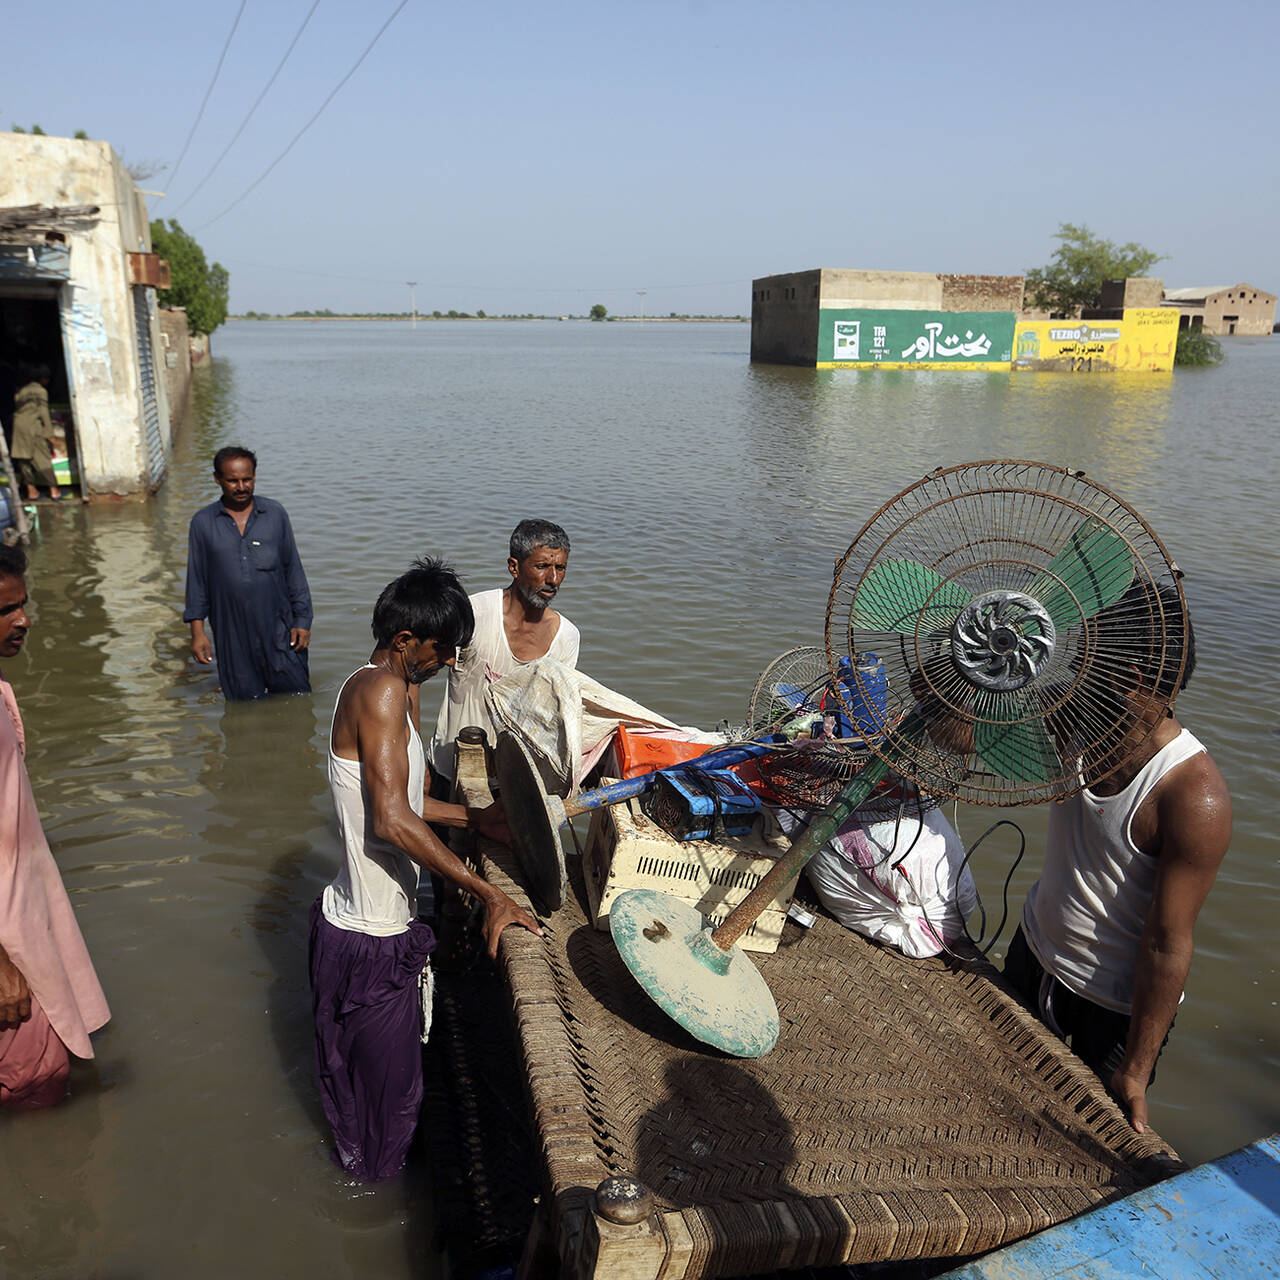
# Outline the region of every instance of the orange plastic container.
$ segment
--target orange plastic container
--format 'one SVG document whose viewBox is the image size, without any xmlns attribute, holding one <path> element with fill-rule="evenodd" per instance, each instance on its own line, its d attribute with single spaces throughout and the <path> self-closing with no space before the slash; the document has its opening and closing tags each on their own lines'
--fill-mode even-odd
<svg viewBox="0 0 1280 1280">
<path fill-rule="evenodd" d="M 662 735 L 653 735 L 637 730 L 629 730 L 620 724 L 615 743 L 621 779 L 632 779 L 665 767 L 695 759 L 715 749 L 715 744 L 683 741 Z"/>
</svg>

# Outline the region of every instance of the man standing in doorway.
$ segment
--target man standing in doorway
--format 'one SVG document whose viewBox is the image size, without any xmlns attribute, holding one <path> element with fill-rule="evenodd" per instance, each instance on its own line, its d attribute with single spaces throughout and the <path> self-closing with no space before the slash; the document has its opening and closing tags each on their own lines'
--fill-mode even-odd
<svg viewBox="0 0 1280 1280">
<path fill-rule="evenodd" d="M 485 728 L 492 742 L 497 729 L 485 709 L 484 696 L 489 686 L 536 658 L 550 657 L 575 668 L 579 657 L 580 632 L 576 626 L 551 607 L 566 574 L 570 547 L 569 538 L 560 526 L 542 519 L 522 520 L 510 536 L 507 566 L 512 581 L 506 588 L 487 591 L 470 597 L 476 623 L 472 642 L 458 653 L 456 665 L 449 673 L 448 690 L 438 718 L 432 756 L 435 775 L 451 781 L 454 769 L 454 745 L 459 732 L 471 724 Z"/>
<path fill-rule="evenodd" d="M 66 1095 L 70 1056 L 93 1058 L 90 1033 L 102 1027 L 111 1016 L 54 859 L 44 835 L 24 762 L 25 744 L 23 724 L 11 686 L 0 674 L 0 1106 L 34 1108 L 57 1104 Z M 0 659 L 18 655 L 28 631 L 25 553 L 19 547 L 0 547 Z"/>
<path fill-rule="evenodd" d="M 227 446 L 214 455 L 214 478 L 222 492 L 221 499 L 198 511 L 191 519 L 184 619 L 191 627 L 191 653 L 199 664 L 210 664 L 215 655 L 204 624 L 208 618 L 217 642 L 217 669 L 225 698 L 244 701 L 273 693 L 309 693 L 308 647 L 313 615 L 310 593 L 286 511 L 278 502 L 255 495 L 256 455 L 241 446 Z"/>
</svg>

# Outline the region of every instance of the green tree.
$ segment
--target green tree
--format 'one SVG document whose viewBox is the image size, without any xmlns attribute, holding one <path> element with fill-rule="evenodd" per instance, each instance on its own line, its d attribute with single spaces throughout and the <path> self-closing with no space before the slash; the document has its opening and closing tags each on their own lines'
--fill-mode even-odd
<svg viewBox="0 0 1280 1280">
<path fill-rule="evenodd" d="M 157 219 L 151 224 L 152 246 L 154 251 L 170 263 L 171 287 L 158 293 L 158 301 L 162 304 L 185 307 L 190 330 L 197 334 L 209 334 L 225 321 L 228 312 L 229 290 L 229 273 L 218 263 L 209 265 L 199 244 L 174 220 Z"/>
<path fill-rule="evenodd" d="M 1073 313 L 1077 308 L 1100 307 L 1103 281 L 1144 275 L 1165 256 L 1153 252 L 1134 242 L 1119 245 L 1095 236 L 1086 225 L 1062 223 L 1054 238 L 1059 241 L 1059 247 L 1047 265 L 1029 270 L 1026 274 L 1027 304 L 1056 313 Z"/>
<path fill-rule="evenodd" d="M 1220 364 L 1225 358 L 1222 346 L 1214 336 L 1204 333 L 1202 328 L 1188 328 L 1179 331 L 1174 362 L 1178 366 L 1206 366 Z"/>
<path fill-rule="evenodd" d="M 592 306 L 589 313 L 592 321 L 603 321 L 607 315 L 607 310 L 605 306 L 597 303 Z"/>
</svg>

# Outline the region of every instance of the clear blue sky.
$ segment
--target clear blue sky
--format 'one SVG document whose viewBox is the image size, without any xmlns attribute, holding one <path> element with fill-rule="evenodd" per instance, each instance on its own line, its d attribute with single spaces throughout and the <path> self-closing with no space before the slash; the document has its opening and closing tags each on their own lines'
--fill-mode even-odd
<svg viewBox="0 0 1280 1280">
<path fill-rule="evenodd" d="M 666 312 L 748 313 L 752 277 L 819 266 L 1015 274 L 1047 260 L 1060 221 L 1083 222 L 1108 239 L 1138 241 L 1170 257 L 1156 268 L 1170 286 L 1249 283 L 1280 293 L 1280 185 L 1276 80 L 1280 8 L 1269 1 L 1094 5 L 717 0 L 463 5 L 411 0 L 307 134 L 248 198 L 214 221 L 275 159 L 353 64 L 400 0 L 321 1 L 269 95 L 215 175 L 188 201 L 274 71 L 313 0 L 249 0 L 186 158 L 173 174 L 241 0 L 168 5 L 69 0 L 55 8 L 9 7 L 0 121 L 107 139 L 130 161 L 168 164 L 144 185 L 169 192 L 152 213 L 179 219 L 231 273 L 233 310 L 407 310 L 410 278 L 421 309 L 581 314 L 597 301 L 616 312 Z"/>
</svg>

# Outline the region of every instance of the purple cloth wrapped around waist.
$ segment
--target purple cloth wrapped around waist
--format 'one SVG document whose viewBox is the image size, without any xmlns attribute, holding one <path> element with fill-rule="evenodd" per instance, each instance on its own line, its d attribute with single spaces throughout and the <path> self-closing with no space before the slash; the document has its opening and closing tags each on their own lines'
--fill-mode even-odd
<svg viewBox="0 0 1280 1280">
<path fill-rule="evenodd" d="M 417 919 L 402 933 L 381 938 L 338 928 L 325 919 L 318 900 L 311 911 L 310 971 L 316 1034 L 316 1067 L 323 1106 L 333 1132 L 340 1164 L 358 1177 L 377 1179 L 400 1172 L 413 1137 L 423 1092 L 418 978 L 437 942 L 432 929 Z"/>
</svg>

